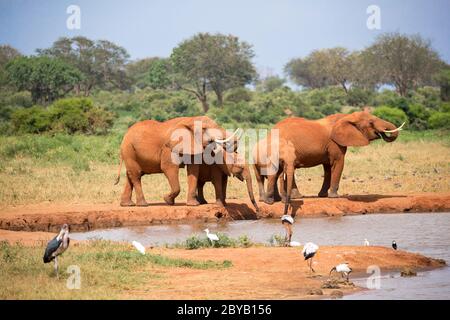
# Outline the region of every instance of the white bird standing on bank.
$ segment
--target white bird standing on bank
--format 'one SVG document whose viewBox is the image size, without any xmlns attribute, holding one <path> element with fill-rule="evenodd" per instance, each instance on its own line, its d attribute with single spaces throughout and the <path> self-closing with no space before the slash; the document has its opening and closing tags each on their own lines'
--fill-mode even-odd
<svg viewBox="0 0 450 320">
<path fill-rule="evenodd" d="M 370 244 L 368 240 L 366 239 L 364 239 L 364 246 L 370 246 Z"/>
<path fill-rule="evenodd" d="M 310 271 L 315 272 L 315 271 L 312 267 L 312 260 L 319 248 L 319 246 L 311 242 L 309 242 L 305 244 L 303 248 L 302 253 L 304 257 L 304 260 L 308 261 L 309 259 L 309 263 Z"/>
<path fill-rule="evenodd" d="M 215 234 L 210 233 L 208 228 L 207 228 L 203 231 L 206 232 L 207 238 L 212 242 L 210 243 L 214 244 L 214 241 L 219 241 L 219 239 L 217 235 Z"/>
<path fill-rule="evenodd" d="M 286 246 L 291 245 L 291 240 L 293 232 L 292 231 L 292 226 L 294 222 L 294 220 L 292 216 L 290 215 L 284 215 L 281 217 L 282 225 L 285 227 L 286 231 L 285 240 L 285 244 Z"/>
<path fill-rule="evenodd" d="M 146 251 L 145 247 L 140 243 L 136 241 L 132 241 L 133 246 L 142 254 L 145 255 Z"/>
<path fill-rule="evenodd" d="M 58 235 L 48 242 L 43 258 L 43 263 L 48 263 L 54 260 L 54 267 L 57 278 L 59 278 L 58 269 L 58 264 L 57 257 L 67 250 L 69 246 L 70 241 L 69 234 L 69 226 L 66 224 L 64 224 L 61 229 Z"/>
<path fill-rule="evenodd" d="M 347 281 L 349 280 L 349 275 L 352 271 L 353 270 L 349 267 L 348 263 L 343 263 L 333 267 L 330 271 L 330 276 L 333 271 L 335 271 L 342 274 L 341 275 L 343 278 L 345 274 Z"/>
</svg>

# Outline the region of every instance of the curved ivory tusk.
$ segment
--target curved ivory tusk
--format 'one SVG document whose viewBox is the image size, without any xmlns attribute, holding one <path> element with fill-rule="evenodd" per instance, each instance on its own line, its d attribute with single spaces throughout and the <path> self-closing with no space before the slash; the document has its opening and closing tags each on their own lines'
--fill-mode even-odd
<svg viewBox="0 0 450 320">
<path fill-rule="evenodd" d="M 401 124 L 401 126 L 393 130 L 385 130 L 382 132 L 387 133 L 393 133 L 399 131 L 401 131 L 403 126 L 404 126 L 405 122 Z"/>
<path fill-rule="evenodd" d="M 216 144 L 217 143 L 221 143 L 221 144 L 225 143 L 229 141 L 236 135 L 239 130 L 239 129 L 240 128 L 236 129 L 234 133 L 229 137 L 226 139 L 215 139 Z"/>
</svg>

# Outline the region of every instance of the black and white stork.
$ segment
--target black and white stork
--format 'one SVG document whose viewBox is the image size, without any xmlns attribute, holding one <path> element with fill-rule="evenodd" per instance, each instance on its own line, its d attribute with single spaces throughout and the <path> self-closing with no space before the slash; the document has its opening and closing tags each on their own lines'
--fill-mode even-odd
<svg viewBox="0 0 450 320">
<path fill-rule="evenodd" d="M 281 218 L 282 224 L 285 228 L 286 229 L 285 242 L 286 246 L 288 246 L 290 245 L 293 232 L 292 231 L 292 226 L 294 222 L 294 220 L 292 216 L 290 215 L 283 215 Z"/>
<path fill-rule="evenodd" d="M 311 242 L 309 242 L 304 245 L 302 252 L 303 255 L 305 260 L 308 261 L 309 259 L 309 265 L 310 271 L 315 272 L 315 271 L 312 267 L 312 260 L 319 248 L 319 246 Z"/>
<path fill-rule="evenodd" d="M 56 276 L 59 277 L 58 270 L 58 263 L 57 259 L 59 255 L 66 251 L 69 246 L 70 241 L 69 234 L 69 226 L 66 224 L 64 224 L 61 229 L 58 235 L 48 242 L 43 258 L 43 263 L 48 263 L 54 260 L 54 265 Z"/>
<path fill-rule="evenodd" d="M 397 250 L 397 244 L 395 240 L 393 240 L 392 243 L 392 248 L 395 250 Z"/>
</svg>

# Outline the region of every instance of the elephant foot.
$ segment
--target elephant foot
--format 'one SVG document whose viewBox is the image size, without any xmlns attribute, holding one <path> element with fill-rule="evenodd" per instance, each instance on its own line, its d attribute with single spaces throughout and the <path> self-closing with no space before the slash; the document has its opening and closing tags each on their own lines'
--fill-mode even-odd
<svg viewBox="0 0 450 320">
<path fill-rule="evenodd" d="M 198 199 L 196 200 L 200 203 L 199 204 L 203 205 L 204 204 L 208 204 L 208 202 L 204 199 Z"/>
<path fill-rule="evenodd" d="M 122 201 L 120 202 L 120 206 L 125 207 L 129 207 L 137 205 L 132 201 L 130 200 L 125 200 L 127 201 Z"/>
<path fill-rule="evenodd" d="M 292 189 L 291 195 L 291 199 L 299 199 L 303 198 L 303 195 L 297 190 L 299 189 Z"/>
<path fill-rule="evenodd" d="M 221 207 L 225 207 L 226 203 L 220 200 L 217 200 L 215 203 L 215 205 Z"/>
<path fill-rule="evenodd" d="M 275 195 L 274 197 L 274 201 L 277 202 L 281 201 L 282 200 L 282 196 L 280 195 Z"/>
<path fill-rule="evenodd" d="M 328 194 L 328 198 L 338 198 L 341 196 L 336 192 L 329 192 Z"/>
<path fill-rule="evenodd" d="M 267 204 L 271 205 L 275 202 L 273 198 L 267 198 L 263 200 L 265 201 L 264 202 Z"/>
<path fill-rule="evenodd" d="M 164 200 L 166 203 L 166 204 L 170 205 L 174 205 L 175 203 L 175 199 L 169 196 L 164 196 Z"/>
<path fill-rule="evenodd" d="M 328 197 L 328 192 L 326 191 L 320 191 L 318 195 L 318 197 L 320 197 L 324 198 Z"/>
<path fill-rule="evenodd" d="M 200 205 L 199 201 L 198 201 L 195 199 L 188 199 L 186 203 L 187 206 L 196 206 Z"/>
<path fill-rule="evenodd" d="M 139 202 L 138 200 L 136 205 L 140 207 L 145 207 L 149 206 L 149 202 L 148 204 L 145 200 L 140 200 Z"/>
</svg>

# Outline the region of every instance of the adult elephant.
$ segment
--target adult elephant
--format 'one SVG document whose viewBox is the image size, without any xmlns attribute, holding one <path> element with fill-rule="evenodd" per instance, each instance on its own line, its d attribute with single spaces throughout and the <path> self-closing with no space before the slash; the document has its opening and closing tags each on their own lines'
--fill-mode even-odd
<svg viewBox="0 0 450 320">
<path fill-rule="evenodd" d="M 310 120 L 294 117 L 283 120 L 276 124 L 272 130 L 278 130 L 280 145 L 280 165 L 276 173 L 267 176 L 268 180 L 267 193 L 264 198 L 265 202 L 270 204 L 274 203 L 274 191 L 277 179 L 284 171 L 286 178 L 286 200 L 285 213 L 289 204 L 294 181 L 294 169 L 299 168 L 305 168 L 322 165 L 324 170 L 324 178 L 319 197 L 338 197 L 339 184 L 344 165 L 346 151 L 348 146 L 367 146 L 371 141 L 382 138 L 385 142 L 393 142 L 398 136 L 401 127 L 397 128 L 394 124 L 381 119 L 365 111 L 349 114 L 335 114 L 319 120 Z"/>
<path fill-rule="evenodd" d="M 170 185 L 171 191 L 163 197 L 167 204 L 172 205 L 180 192 L 179 175 L 179 166 L 187 165 L 188 188 L 186 205 L 199 205 L 196 196 L 197 184 L 200 166 L 205 148 L 214 149 L 230 141 L 234 135 L 227 137 L 226 131 L 218 126 L 216 122 L 205 116 L 198 117 L 184 117 L 176 118 L 163 122 L 152 120 L 140 121 L 129 128 L 123 139 L 120 150 L 121 159 L 116 184 L 120 181 L 121 162 L 125 162 L 127 178 L 120 202 L 121 206 L 135 206 L 135 203 L 131 200 L 133 188 L 136 194 L 136 205 L 140 206 L 148 206 L 142 190 L 141 177 L 146 174 L 164 173 Z"/>
</svg>

